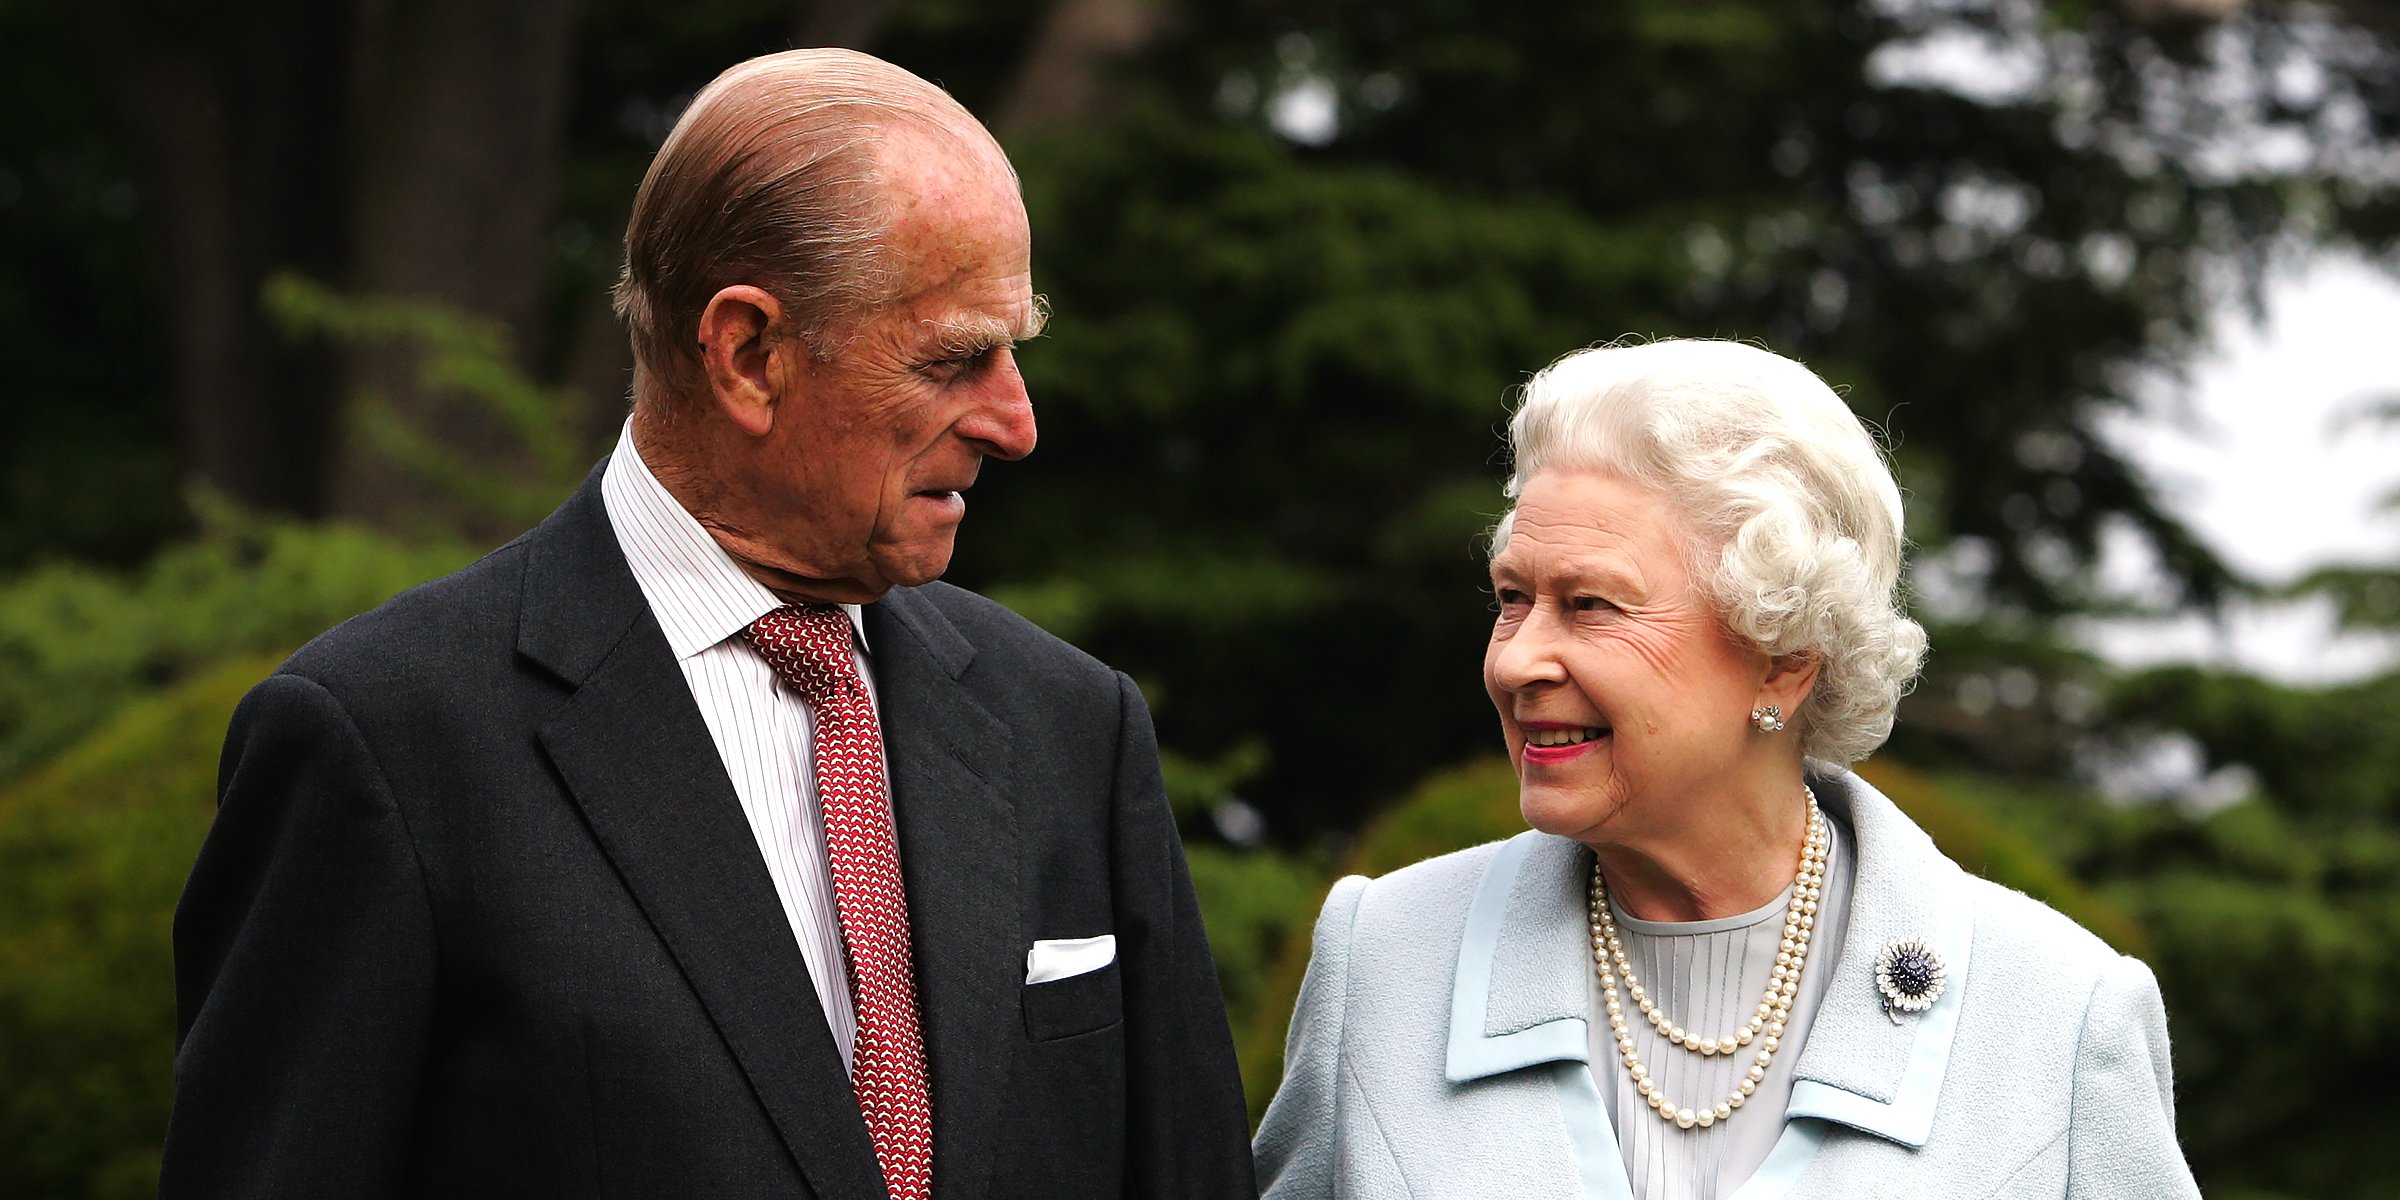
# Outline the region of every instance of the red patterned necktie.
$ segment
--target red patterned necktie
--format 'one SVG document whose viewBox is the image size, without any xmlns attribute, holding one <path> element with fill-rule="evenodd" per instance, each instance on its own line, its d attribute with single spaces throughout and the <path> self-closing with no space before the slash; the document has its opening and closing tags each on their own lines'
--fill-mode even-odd
<svg viewBox="0 0 2400 1200">
<path fill-rule="evenodd" d="M 894 825 L 883 772 L 880 725 L 852 653 L 852 623 L 838 606 L 783 606 L 752 622 L 745 633 L 782 680 L 805 698 L 815 716 L 813 761 L 840 929 L 849 955 L 856 1028 L 853 1062 L 854 1090 L 892 1200 L 926 1200 L 931 1191 L 932 1155 L 929 1095 L 914 987 L 909 922 Z"/>
</svg>

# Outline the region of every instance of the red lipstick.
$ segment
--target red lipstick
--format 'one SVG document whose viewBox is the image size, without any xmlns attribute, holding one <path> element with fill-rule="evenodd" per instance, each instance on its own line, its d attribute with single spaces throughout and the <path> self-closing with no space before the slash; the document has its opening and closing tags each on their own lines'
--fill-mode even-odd
<svg viewBox="0 0 2400 1200">
<path fill-rule="evenodd" d="M 1522 747 L 1522 760 L 1528 765 L 1547 766 L 1567 762 L 1587 754 L 1606 742 L 1611 732 L 1606 726 L 1554 721 L 1519 721 L 1519 728 L 1528 736 Z M 1595 736 L 1573 744 L 1544 746 L 1534 744 L 1529 736 L 1535 733 L 1562 730 L 1579 731 L 1598 728 L 1599 733 Z"/>
</svg>

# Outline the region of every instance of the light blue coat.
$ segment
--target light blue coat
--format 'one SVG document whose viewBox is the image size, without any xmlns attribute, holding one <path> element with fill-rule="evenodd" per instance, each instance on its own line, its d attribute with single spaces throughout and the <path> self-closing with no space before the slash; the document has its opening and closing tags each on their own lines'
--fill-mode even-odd
<svg viewBox="0 0 2400 1200">
<path fill-rule="evenodd" d="M 1811 776 L 1822 807 L 1849 822 L 1857 852 L 1850 921 L 1826 999 L 1804 1044 L 1779 1143 L 1734 1198 L 2197 1197 L 2175 1137 L 2166 1019 L 2153 975 L 2045 905 L 1961 871 L 1884 796 L 1846 771 Z M 1334 886 L 1316 927 L 1314 953 L 1287 1040 L 1286 1075 L 1256 1140 L 1260 1184 L 1270 1200 L 1310 1197 L 1574 1197 L 1631 1200 L 1618 1145 L 1587 1062 L 1588 944 L 1584 898 L 1590 852 L 1571 840 L 1531 832 L 1368 879 L 1350 876 Z M 1873 961 L 1889 940 L 1914 936 L 1929 942 L 1947 965 L 1948 984 L 1930 1010 L 1892 1023 L 1873 984 Z"/>
</svg>

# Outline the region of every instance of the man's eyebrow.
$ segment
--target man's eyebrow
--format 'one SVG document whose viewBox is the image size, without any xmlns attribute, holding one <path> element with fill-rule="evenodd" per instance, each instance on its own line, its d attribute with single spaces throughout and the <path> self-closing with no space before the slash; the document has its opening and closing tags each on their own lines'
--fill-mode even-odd
<svg viewBox="0 0 2400 1200">
<path fill-rule="evenodd" d="M 1038 337 L 1046 326 L 1050 310 L 1046 298 L 1037 294 L 1025 311 L 1013 321 L 985 313 L 964 313 L 927 322 L 938 330 L 937 352 L 946 357 L 971 357 L 1002 346 L 1017 344 Z"/>
</svg>

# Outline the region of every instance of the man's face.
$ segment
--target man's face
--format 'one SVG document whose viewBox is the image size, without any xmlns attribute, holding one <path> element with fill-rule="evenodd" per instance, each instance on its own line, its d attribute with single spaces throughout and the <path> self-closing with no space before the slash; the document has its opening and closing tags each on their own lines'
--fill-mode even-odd
<svg viewBox="0 0 2400 1200">
<path fill-rule="evenodd" d="M 1041 317 L 1030 284 L 1028 217 L 995 147 L 979 156 L 939 136 L 895 129 L 884 149 L 885 190 L 891 218 L 885 252 L 901 274 L 896 300 L 826 331 L 827 360 L 793 354 L 789 412 L 778 413 L 769 451 L 778 503 L 773 537 L 799 574 L 831 585 L 842 598 L 871 599 L 889 587 L 928 583 L 946 570 L 970 488 L 985 457 L 1018 460 L 1035 447 L 1035 420 L 1011 344 L 1039 332 Z"/>
</svg>

